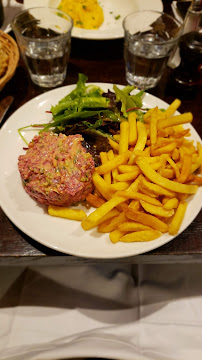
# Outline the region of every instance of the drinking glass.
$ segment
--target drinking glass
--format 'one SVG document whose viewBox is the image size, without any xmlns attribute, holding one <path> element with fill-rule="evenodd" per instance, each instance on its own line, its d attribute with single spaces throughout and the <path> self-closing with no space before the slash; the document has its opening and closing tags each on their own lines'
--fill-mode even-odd
<svg viewBox="0 0 202 360">
<path fill-rule="evenodd" d="M 124 34 L 124 55 L 126 74 L 126 80 L 130 85 L 134 85 L 140 89 L 147 89 L 155 87 L 159 81 L 168 62 L 169 57 L 173 55 L 176 48 L 183 29 L 182 23 L 167 14 L 155 11 L 146 10 L 142 11 L 134 12 L 125 17 L 123 22 Z"/>
<path fill-rule="evenodd" d="M 40 7 L 28 9 L 17 14 L 14 18 L 11 24 L 19 46 L 22 57 L 26 65 L 33 82 L 39 86 L 43 87 L 52 88 L 62 84 L 66 76 L 67 66 L 70 53 L 71 39 L 71 33 L 73 25 L 73 20 L 69 15 L 57 9 Z"/>
</svg>

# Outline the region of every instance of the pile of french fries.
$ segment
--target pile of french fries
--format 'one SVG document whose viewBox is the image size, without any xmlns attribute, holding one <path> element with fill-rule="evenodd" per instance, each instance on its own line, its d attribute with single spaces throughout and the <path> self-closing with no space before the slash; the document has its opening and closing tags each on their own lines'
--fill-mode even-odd
<svg viewBox="0 0 202 360">
<path fill-rule="evenodd" d="M 138 242 L 154 240 L 167 232 L 171 235 L 176 235 L 179 230 L 187 208 L 186 200 L 188 196 L 196 193 L 198 188 L 202 183 L 201 173 L 202 169 L 202 145 L 198 141 L 195 147 L 193 140 L 189 140 L 190 129 L 184 129 L 183 124 L 192 122 L 193 117 L 190 112 L 179 115 L 173 115 L 182 103 L 177 99 L 164 111 L 156 107 L 145 113 L 143 122 L 137 121 L 136 112 L 129 112 L 128 119 L 121 122 L 120 127 L 120 133 L 115 135 L 109 141 L 112 149 L 107 152 L 101 152 L 100 155 L 102 164 L 96 168 L 93 178 L 95 189 L 93 193 L 88 195 L 86 200 L 91 206 L 96 208 L 88 217 L 83 210 L 66 209 L 49 206 L 49 215 L 60 216 L 81 221 L 82 228 L 86 231 L 96 227 L 99 233 L 109 233 L 109 237 L 112 243 L 123 242 Z"/>
</svg>

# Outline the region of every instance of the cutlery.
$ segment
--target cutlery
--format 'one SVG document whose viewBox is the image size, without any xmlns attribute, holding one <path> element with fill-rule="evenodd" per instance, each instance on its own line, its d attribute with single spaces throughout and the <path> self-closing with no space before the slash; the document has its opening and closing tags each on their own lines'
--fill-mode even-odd
<svg viewBox="0 0 202 360">
<path fill-rule="evenodd" d="M 0 101 L 0 124 L 1 124 L 5 115 L 12 103 L 14 99 L 12 96 L 8 96 L 6 97 Z"/>
</svg>

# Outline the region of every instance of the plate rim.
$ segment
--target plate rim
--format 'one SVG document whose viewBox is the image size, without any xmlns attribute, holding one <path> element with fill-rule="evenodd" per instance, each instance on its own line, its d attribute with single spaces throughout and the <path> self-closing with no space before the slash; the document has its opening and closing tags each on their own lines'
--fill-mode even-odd
<svg viewBox="0 0 202 360">
<path fill-rule="evenodd" d="M 25 229 L 24 225 L 16 221 L 12 214 L 10 216 L 9 209 L 3 203 L 0 195 L 0 204 L 4 212 L 14 225 L 32 239 L 45 246 L 52 249 L 64 254 L 71 255 L 84 258 L 101 259 L 105 260 L 108 259 L 120 259 L 143 254 L 147 253 L 164 245 L 171 241 L 178 236 L 192 223 L 195 218 L 200 212 L 201 208 L 200 207 L 194 215 L 190 214 L 190 217 L 187 225 L 183 228 L 174 236 L 168 236 L 168 239 L 165 239 L 162 244 L 158 245 L 155 241 L 150 242 L 149 249 L 140 251 L 137 253 L 133 251 L 133 247 L 128 254 L 118 255 L 120 256 L 110 254 L 110 256 L 106 256 L 106 254 L 99 254 L 99 256 L 91 254 L 85 254 L 73 251 L 71 251 L 60 248 L 56 245 L 48 244 L 46 240 L 41 239 L 39 235 L 37 237 L 30 232 Z M 12 125 L 16 120 L 16 116 L 26 107 L 28 107 L 36 102 L 48 97 L 50 93 L 59 92 L 70 91 L 75 88 L 76 84 L 72 84 L 70 85 L 66 85 L 59 88 L 53 89 L 37 96 L 31 99 L 15 111 L 8 119 L 1 128 L 0 133 L 0 139 L 3 132 L 9 131 L 9 125 L 12 129 Z M 87 85 L 97 85 L 101 87 L 112 87 L 114 83 L 92 82 L 88 82 Z M 157 97 L 153 95 L 146 92 L 144 96 L 151 98 L 154 101 L 158 100 L 167 107 L 169 104 Z M 191 124 L 188 125 L 195 134 L 200 142 L 202 142 L 200 136 Z M 125 86 L 125 85 L 116 84 L 121 88 Z M 64 221 L 68 221 L 70 220 L 61 219 Z M 138 92 L 139 90 L 134 91 Z M 200 191 L 200 188 L 197 190 Z"/>
</svg>

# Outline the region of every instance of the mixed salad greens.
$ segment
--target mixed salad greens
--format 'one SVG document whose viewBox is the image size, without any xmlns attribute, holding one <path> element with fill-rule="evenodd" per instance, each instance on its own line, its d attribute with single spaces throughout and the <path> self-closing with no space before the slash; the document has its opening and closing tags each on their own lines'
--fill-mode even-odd
<svg viewBox="0 0 202 360">
<path fill-rule="evenodd" d="M 120 89 L 115 85 L 113 85 L 113 92 L 109 90 L 105 93 L 99 86 L 86 84 L 88 79 L 86 75 L 80 73 L 78 77 L 78 81 L 75 89 L 59 101 L 57 105 L 51 107 L 52 119 L 49 123 L 43 124 L 36 124 L 28 126 L 35 127 L 39 126 L 41 128 L 39 132 L 53 131 L 57 133 L 61 132 L 67 135 L 76 133 L 89 134 L 96 136 L 111 137 L 113 132 L 118 130 L 121 121 L 126 120 L 130 111 L 135 111 L 137 114 L 137 121 L 143 121 L 143 115 L 148 109 L 142 109 L 142 96 L 145 91 L 141 91 L 134 95 L 131 95 L 131 91 L 136 87 L 128 85 L 121 89 Z M 21 133 L 21 132 L 25 127 L 18 130 L 22 138 L 27 143 Z"/>
</svg>

